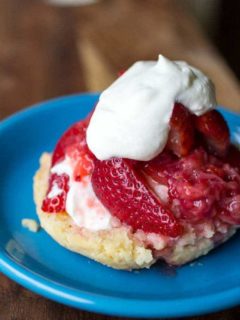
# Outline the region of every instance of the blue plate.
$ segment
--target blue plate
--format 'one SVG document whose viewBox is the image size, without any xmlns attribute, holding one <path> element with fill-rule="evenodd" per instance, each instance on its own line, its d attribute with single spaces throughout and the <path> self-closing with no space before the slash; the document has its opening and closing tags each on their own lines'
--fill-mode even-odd
<svg viewBox="0 0 240 320">
<path fill-rule="evenodd" d="M 59 137 L 70 124 L 86 116 L 98 99 L 98 94 L 84 94 L 65 97 L 45 102 L 17 114 L 0 123 L 0 270 L 9 277 L 31 290 L 36 292 L 46 297 L 71 306 L 91 311 L 121 316 L 149 317 L 176 317 L 200 314 L 219 310 L 237 305 L 240 301 L 240 239 L 239 234 L 229 241 L 205 257 L 200 258 L 194 263 L 172 270 L 159 264 L 154 266 L 149 270 L 144 270 L 135 272 L 119 271 L 111 269 L 65 249 L 61 247 L 55 242 L 42 230 L 38 233 L 34 234 L 21 227 L 21 218 L 36 218 L 32 194 L 32 178 L 38 167 L 39 156 L 44 151 L 51 151 Z M 240 141 L 240 116 L 220 108 L 227 120 L 231 130 L 232 139 Z"/>
</svg>

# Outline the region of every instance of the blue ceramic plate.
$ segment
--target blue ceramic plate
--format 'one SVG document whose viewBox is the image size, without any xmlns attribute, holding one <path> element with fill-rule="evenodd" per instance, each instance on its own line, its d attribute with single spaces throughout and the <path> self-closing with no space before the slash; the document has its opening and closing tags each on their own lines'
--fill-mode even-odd
<svg viewBox="0 0 240 320">
<path fill-rule="evenodd" d="M 175 317 L 186 316 L 211 312 L 237 305 L 240 301 L 240 238 L 238 234 L 228 242 L 193 264 L 184 266 L 174 271 L 160 265 L 153 266 L 150 270 L 144 270 L 135 272 L 117 271 L 104 266 L 79 255 L 64 249 L 55 242 L 42 230 L 38 233 L 34 234 L 21 227 L 21 218 L 36 218 L 32 194 L 32 178 L 38 167 L 39 156 L 44 151 L 51 151 L 59 137 L 70 124 L 86 116 L 96 102 L 98 95 L 92 94 L 86 94 L 60 98 L 40 104 L 15 115 L 0 123 L 0 271 L 27 288 L 49 298 L 81 309 L 120 316 L 153 317 Z M 240 141 L 240 116 L 221 109 L 231 129 L 232 139 Z"/>
</svg>

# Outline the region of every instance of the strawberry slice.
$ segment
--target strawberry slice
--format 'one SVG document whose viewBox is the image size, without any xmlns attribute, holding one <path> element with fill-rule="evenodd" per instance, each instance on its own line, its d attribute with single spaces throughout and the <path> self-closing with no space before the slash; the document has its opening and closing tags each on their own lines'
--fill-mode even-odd
<svg viewBox="0 0 240 320">
<path fill-rule="evenodd" d="M 73 180 L 79 181 L 85 176 L 91 174 L 93 167 L 93 155 L 88 148 L 86 141 L 86 131 L 89 121 L 90 116 L 86 120 L 78 122 L 68 129 L 63 135 L 58 142 L 54 151 L 52 159 L 52 167 L 58 163 L 64 160 L 66 155 L 73 169 L 74 167 L 73 176 Z M 56 213 L 65 211 L 66 199 L 67 194 L 69 190 L 69 183 L 70 177 L 66 174 L 58 175 L 51 172 L 49 180 L 49 187 L 45 198 L 42 205 L 43 212 Z"/>
<path fill-rule="evenodd" d="M 63 212 L 65 211 L 65 207 L 66 197 L 69 190 L 69 179 L 68 175 L 64 174 L 60 175 L 55 174 L 51 174 L 50 176 L 48 189 L 47 194 L 42 204 L 42 209 L 44 212 L 55 213 L 59 212 Z"/>
<path fill-rule="evenodd" d="M 90 117 L 88 117 L 84 120 L 76 123 L 67 130 L 62 136 L 58 142 L 55 148 L 52 159 L 52 166 L 61 161 L 65 158 L 66 150 L 70 147 L 74 145 L 78 145 L 78 144 L 82 147 L 83 147 L 87 146 L 86 139 L 86 130 L 88 126 L 90 119 Z"/>
<path fill-rule="evenodd" d="M 209 151 L 218 156 L 221 157 L 225 156 L 228 150 L 230 143 L 230 139 L 228 126 L 223 117 L 218 111 L 212 110 L 198 117 L 195 117 L 195 126 L 197 130 L 201 133 L 205 140 L 207 144 Z"/>
<path fill-rule="evenodd" d="M 182 234 L 182 227 L 171 212 L 161 204 L 159 199 L 153 194 L 147 186 L 145 181 L 138 171 L 134 169 L 135 162 L 126 159 L 118 158 L 114 158 L 104 161 L 100 161 L 96 159 L 92 176 L 92 183 L 95 193 L 104 206 L 111 211 L 112 214 L 120 219 L 120 221 L 124 222 L 131 226 L 135 230 L 140 229 L 146 232 L 150 232 L 159 233 L 167 236 L 176 237 Z"/>
<path fill-rule="evenodd" d="M 83 121 L 76 123 L 66 131 L 58 142 L 54 151 L 52 159 L 52 167 L 57 163 L 63 160 L 67 156 L 71 160 L 71 164 L 74 169 L 74 179 L 77 180 L 87 175 L 91 174 L 93 167 L 93 160 L 94 156 L 87 146 L 86 137 L 86 130 L 88 126 L 90 119 L 91 114 Z"/>
<path fill-rule="evenodd" d="M 94 156 L 89 149 L 87 145 L 82 143 L 76 142 L 66 148 L 65 153 L 66 156 L 70 159 L 71 159 L 71 164 L 74 169 L 73 176 L 74 180 L 79 181 L 85 176 L 90 175 L 92 172 L 94 164 L 93 160 Z"/>
<path fill-rule="evenodd" d="M 193 146 L 194 142 L 194 127 L 191 114 L 183 105 L 179 103 L 175 103 L 175 104 L 170 122 L 170 130 L 168 138 L 167 147 L 170 150 L 179 157 L 186 156 L 191 150 Z"/>
</svg>

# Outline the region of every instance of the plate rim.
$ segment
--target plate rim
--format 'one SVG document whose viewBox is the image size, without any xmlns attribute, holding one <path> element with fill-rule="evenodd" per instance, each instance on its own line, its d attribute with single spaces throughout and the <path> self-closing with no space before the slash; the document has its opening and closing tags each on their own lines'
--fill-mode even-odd
<svg viewBox="0 0 240 320">
<path fill-rule="evenodd" d="M 76 308 L 92 312 L 96 312 L 110 315 L 132 317 L 146 317 L 150 318 L 159 317 L 176 317 L 199 315 L 222 310 L 238 305 L 240 302 L 240 286 L 236 284 L 236 286 L 219 292 L 206 295 L 194 296 L 190 298 L 160 300 L 132 299 L 88 292 L 83 290 L 77 290 L 53 281 L 48 278 L 44 278 L 40 273 L 34 273 L 34 271 L 25 267 L 16 261 L 7 254 L 4 248 L 0 247 L 0 271 L 14 281 L 30 290 L 47 298 Z M 0 121 L 0 133 L 29 115 L 36 115 L 44 109 L 59 107 L 59 103 L 65 103 L 74 100 L 78 100 L 84 98 L 96 99 L 100 94 L 95 92 L 93 93 L 87 93 L 66 95 L 48 100 L 35 104 Z M 240 117 L 240 114 L 222 107 L 218 109 L 232 118 Z"/>
</svg>

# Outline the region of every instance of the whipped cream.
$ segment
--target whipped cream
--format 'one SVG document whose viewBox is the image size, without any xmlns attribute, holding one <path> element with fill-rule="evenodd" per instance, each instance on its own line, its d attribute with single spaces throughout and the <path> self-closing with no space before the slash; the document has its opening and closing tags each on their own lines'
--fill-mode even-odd
<svg viewBox="0 0 240 320">
<path fill-rule="evenodd" d="M 146 161 L 150 160 L 159 154 L 164 148 L 168 139 L 169 127 L 169 123 L 175 102 L 180 102 L 193 113 L 197 115 L 201 115 L 216 106 L 215 90 L 213 84 L 210 79 L 199 70 L 182 61 L 171 61 L 160 54 L 158 61 L 143 61 L 137 62 L 100 95 L 99 101 L 94 112 L 87 130 L 87 142 L 90 149 L 99 160 L 105 160 L 114 157 L 120 157 L 138 160 Z"/>
<path fill-rule="evenodd" d="M 66 211 L 73 220 L 77 226 L 85 228 L 89 230 L 94 231 L 104 230 L 112 228 L 113 224 L 112 217 L 110 213 L 101 203 L 96 196 L 92 188 L 91 180 L 90 176 L 86 176 L 80 181 L 74 181 L 73 177 L 74 165 L 70 158 L 66 157 L 63 161 L 57 164 L 51 169 L 51 173 L 55 173 L 59 175 L 66 173 L 70 178 L 69 185 L 69 189 L 66 200 Z M 57 186 L 53 186 L 53 190 L 49 193 L 48 197 L 53 197 L 57 195 L 61 192 Z"/>
</svg>

